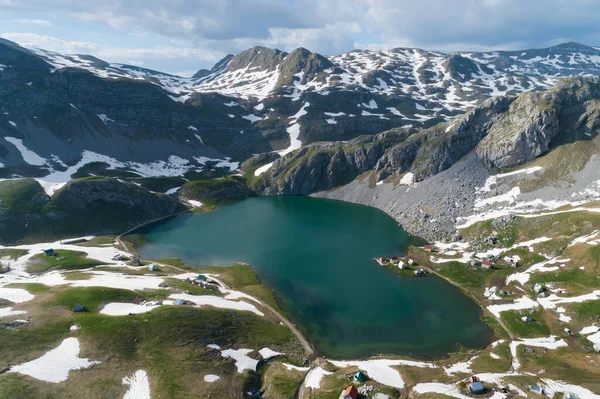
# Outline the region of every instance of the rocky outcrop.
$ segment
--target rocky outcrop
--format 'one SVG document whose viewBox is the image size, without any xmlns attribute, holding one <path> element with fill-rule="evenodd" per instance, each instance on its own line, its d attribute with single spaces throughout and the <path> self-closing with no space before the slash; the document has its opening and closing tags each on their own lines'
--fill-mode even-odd
<svg viewBox="0 0 600 399">
<path fill-rule="evenodd" d="M 172 197 L 161 194 L 155 194 L 141 187 L 115 179 L 99 178 L 74 179 L 51 197 L 46 194 L 37 181 L 25 179 L 0 182 L 0 244 L 49 240 L 66 236 L 118 234 L 145 222 L 174 214 L 185 209 Z"/>
<path fill-rule="evenodd" d="M 277 83 L 277 87 L 294 84 L 294 77 L 300 74 L 299 79 L 301 84 L 305 84 L 309 81 L 314 79 L 320 73 L 334 65 L 326 58 L 316 53 L 313 53 L 304 48 L 298 48 L 286 56 L 281 64 L 279 78 Z"/>
<path fill-rule="evenodd" d="M 183 185 L 179 193 L 179 197 L 184 200 L 192 200 L 199 201 L 206 206 L 213 206 L 220 205 L 235 201 L 243 200 L 257 195 L 241 181 L 234 177 L 229 178 L 222 178 L 206 180 L 191 181 Z"/>
<path fill-rule="evenodd" d="M 530 161 L 546 152 L 552 147 L 566 142 L 583 139 L 588 139 L 594 136 L 599 123 L 598 115 L 600 96 L 600 79 L 591 77 L 566 79 L 554 88 L 545 92 L 522 94 L 512 103 L 507 111 L 499 114 L 488 128 L 487 133 L 477 148 L 477 154 L 489 168 L 507 169 Z"/>
<path fill-rule="evenodd" d="M 371 186 L 362 180 L 349 183 L 365 172 L 371 171 L 377 182 L 390 178 L 397 182 L 407 173 L 412 173 L 411 181 L 432 184 L 432 178 L 452 168 L 469 155 L 471 165 L 486 169 L 470 172 L 478 178 L 469 185 L 459 184 L 448 209 L 468 198 L 472 201 L 476 183 L 482 183 L 481 178 L 498 170 L 513 168 L 528 162 L 562 144 L 580 140 L 589 140 L 596 136 L 600 127 L 600 78 L 572 78 L 563 82 L 555 88 L 541 93 L 529 93 L 518 96 L 503 96 L 490 99 L 463 115 L 425 130 L 409 129 L 396 129 L 379 135 L 362 137 L 343 143 L 315 143 L 289 154 L 275 162 L 267 177 L 270 193 L 293 194 L 307 194 L 329 190 L 341 186 L 354 187 L 358 190 L 372 190 Z M 445 224 L 444 231 L 448 230 L 458 213 L 449 211 L 435 216 L 451 222 Z M 375 205 L 387 211 L 384 205 L 379 206 L 367 193 L 359 202 Z M 426 209 L 433 204 L 413 198 L 416 188 L 410 195 L 410 199 Z M 343 197 L 354 201 L 353 193 L 347 189 Z"/>
<path fill-rule="evenodd" d="M 544 98 L 544 94 L 536 93 L 528 93 L 519 97 L 511 106 L 507 113 L 498 118 L 498 120 L 489 127 L 488 133 L 478 146 L 477 154 L 488 166 L 503 169 L 513 167 L 529 161 L 547 151 L 552 139 L 559 133 L 559 121 L 557 111 L 551 102 Z"/>
<path fill-rule="evenodd" d="M 372 136 L 362 136 L 344 143 L 315 143 L 304 147 L 275 162 L 268 173 L 271 193 L 305 195 L 320 190 L 326 190 L 349 182 L 362 173 L 373 168 L 388 147 L 406 138 L 410 134 L 404 129 L 399 129 Z"/>
</svg>

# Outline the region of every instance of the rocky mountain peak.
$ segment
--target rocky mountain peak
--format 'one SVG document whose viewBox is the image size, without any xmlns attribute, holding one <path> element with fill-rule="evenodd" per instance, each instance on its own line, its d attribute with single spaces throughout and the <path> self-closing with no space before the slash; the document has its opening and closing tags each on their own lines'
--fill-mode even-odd
<svg viewBox="0 0 600 399">
<path fill-rule="evenodd" d="M 199 79 L 214 73 L 218 73 L 223 71 L 227 66 L 229 62 L 233 59 L 234 55 L 232 54 L 228 54 L 216 63 L 210 70 L 206 69 L 201 69 L 196 72 L 192 77 L 194 79 Z"/>
<path fill-rule="evenodd" d="M 272 49 L 260 46 L 256 46 L 242 52 L 232 57 L 225 71 L 231 72 L 246 68 L 256 71 L 274 71 L 288 54 L 287 53 L 277 49 Z"/>
<path fill-rule="evenodd" d="M 304 48 L 300 47 L 288 54 L 283 61 L 280 67 L 280 74 L 278 82 L 278 86 L 288 85 L 293 84 L 293 77 L 301 73 L 300 83 L 304 84 L 308 81 L 313 79 L 316 75 L 328 68 L 332 67 L 333 63 L 325 57 L 316 53 L 314 53 Z"/>
</svg>

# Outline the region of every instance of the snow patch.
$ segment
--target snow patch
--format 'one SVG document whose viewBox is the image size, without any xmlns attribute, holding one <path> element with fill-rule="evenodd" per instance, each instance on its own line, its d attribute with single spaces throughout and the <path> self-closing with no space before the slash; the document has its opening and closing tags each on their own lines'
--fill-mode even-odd
<svg viewBox="0 0 600 399">
<path fill-rule="evenodd" d="M 27 375 L 39 380 L 54 383 L 58 383 L 68 380 L 69 371 L 83 369 L 101 363 L 98 361 L 90 361 L 86 358 L 81 358 L 78 356 L 80 351 L 80 345 L 77 338 L 67 338 L 56 348 L 48 352 L 38 359 L 11 368 L 9 372 L 15 372 Z"/>
<path fill-rule="evenodd" d="M 145 370 L 137 370 L 132 376 L 123 378 L 122 383 L 129 386 L 128 390 L 123 398 L 124 399 L 151 399 L 150 390 L 150 386 L 148 376 Z"/>
</svg>

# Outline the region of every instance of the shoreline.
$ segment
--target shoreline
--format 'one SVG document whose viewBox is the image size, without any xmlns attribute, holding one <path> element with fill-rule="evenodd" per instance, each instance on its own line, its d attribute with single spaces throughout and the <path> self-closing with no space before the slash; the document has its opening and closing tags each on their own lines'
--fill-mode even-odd
<svg viewBox="0 0 600 399">
<path fill-rule="evenodd" d="M 447 353 L 439 357 L 419 357 L 397 354 L 389 354 L 381 353 L 355 359 L 353 360 L 362 361 L 377 359 L 393 359 L 438 362 L 445 360 L 464 351 L 460 350 Z M 132 228 L 118 236 L 116 240 L 121 248 L 129 252 L 134 251 L 136 255 L 140 255 L 132 242 L 129 247 L 122 238 L 135 232 L 135 231 L 180 215 L 194 212 L 189 209 L 178 213 L 146 222 Z M 475 302 L 480 309 L 482 315 L 487 315 L 489 312 L 483 304 L 471 293 L 466 289 L 450 279 L 439 274 L 428 265 L 422 267 L 433 274 L 460 289 L 462 295 L 465 295 Z M 287 314 L 281 314 L 272 308 L 270 309 L 278 318 L 285 319 L 294 328 L 311 349 L 309 355 L 313 355 L 319 358 L 328 359 L 326 356 L 320 355 L 310 342 L 296 326 Z M 411 248 L 417 248 L 416 244 L 428 242 L 424 239 L 407 232 L 407 245 L 406 254 L 407 256 Z M 501 339 L 496 334 L 491 326 L 488 326 L 492 332 L 492 340 L 482 348 L 463 348 L 469 351 L 482 351 L 486 349 L 496 340 Z M 337 199 L 325 198 L 318 198 L 338 202 L 350 203 L 355 205 L 366 206 L 384 212 L 389 217 L 396 221 L 393 217 L 386 212 L 374 206 L 356 203 Z M 152 260 L 151 262 L 177 269 L 183 272 L 191 271 L 167 264 L 163 264 L 158 261 Z M 273 294 L 278 305 L 277 297 L 274 290 L 259 280 L 261 284 L 268 288 Z M 500 322 L 503 329 L 508 332 L 509 336 L 513 339 L 512 335 L 502 322 L 498 320 L 492 315 L 494 319 Z M 284 196 L 283 194 L 259 196 L 254 198 Z M 204 268 L 189 267 L 193 270 L 200 270 Z M 207 211 L 212 212 L 220 207 L 218 206 Z M 409 278 L 416 278 L 412 276 L 403 276 Z M 381 268 L 386 266 L 377 265 Z M 316 198 L 311 196 L 303 196 L 307 197 Z M 483 324 L 488 324 L 482 320 Z M 255 274 L 257 273 L 251 268 Z M 290 328 L 294 333 L 294 329 Z"/>
</svg>

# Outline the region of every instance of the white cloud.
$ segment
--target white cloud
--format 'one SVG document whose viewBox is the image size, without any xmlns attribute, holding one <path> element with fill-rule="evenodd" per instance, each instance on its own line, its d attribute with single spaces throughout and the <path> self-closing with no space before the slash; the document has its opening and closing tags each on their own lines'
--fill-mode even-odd
<svg viewBox="0 0 600 399">
<path fill-rule="evenodd" d="M 77 0 L 30 0 L 23 2 L 0 0 L 0 8 L 27 15 L 34 12 L 58 24 L 56 17 L 102 30 L 111 29 L 123 35 L 123 48 L 110 49 L 98 43 L 68 42 L 40 42 L 39 47 L 77 49 L 70 52 L 89 52 L 112 61 L 125 62 L 133 58 L 157 69 L 187 70 L 196 67 L 207 67 L 228 53 L 235 53 L 257 44 L 289 51 L 301 46 L 326 55 L 338 54 L 356 48 L 384 49 L 396 47 L 416 47 L 447 52 L 458 50 L 524 49 L 552 45 L 562 41 L 577 41 L 593 45 L 600 41 L 600 29 L 596 20 L 600 12 L 600 2 L 593 0 L 435 0 L 282 0 L 182 0 L 166 3 L 161 0 L 136 1 L 133 7 L 131 0 L 107 0 L 100 2 L 84 2 Z M 169 46 L 155 47 L 147 44 L 154 36 L 171 42 Z M 126 46 L 141 37 L 145 41 L 143 46 Z M 183 65 L 174 65 L 175 56 L 183 58 Z"/>
<path fill-rule="evenodd" d="M 33 34 L 35 33 L 6 32 L 8 33 L 1 33 L 0 36 L 17 43 L 25 47 L 41 48 L 46 50 L 64 53 L 94 53 L 102 47 L 97 44 L 89 42 L 72 41 L 64 40 L 52 36 Z"/>
<path fill-rule="evenodd" d="M 158 46 L 150 48 L 116 48 L 106 47 L 98 43 L 64 40 L 51 36 L 28 33 L 6 32 L 8 33 L 0 33 L 0 36 L 17 43 L 25 47 L 42 49 L 65 54 L 90 54 L 107 61 L 137 65 L 155 65 L 166 60 L 175 60 L 178 64 L 186 63 L 196 66 L 200 64 L 212 65 L 222 58 L 222 52 L 200 48 L 168 46 Z"/>
<path fill-rule="evenodd" d="M 50 27 L 48 26 L 53 26 L 52 22 L 46 20 L 38 19 L 16 19 L 18 20 L 14 20 L 14 22 L 22 24 L 34 25 L 41 26 Z"/>
</svg>

